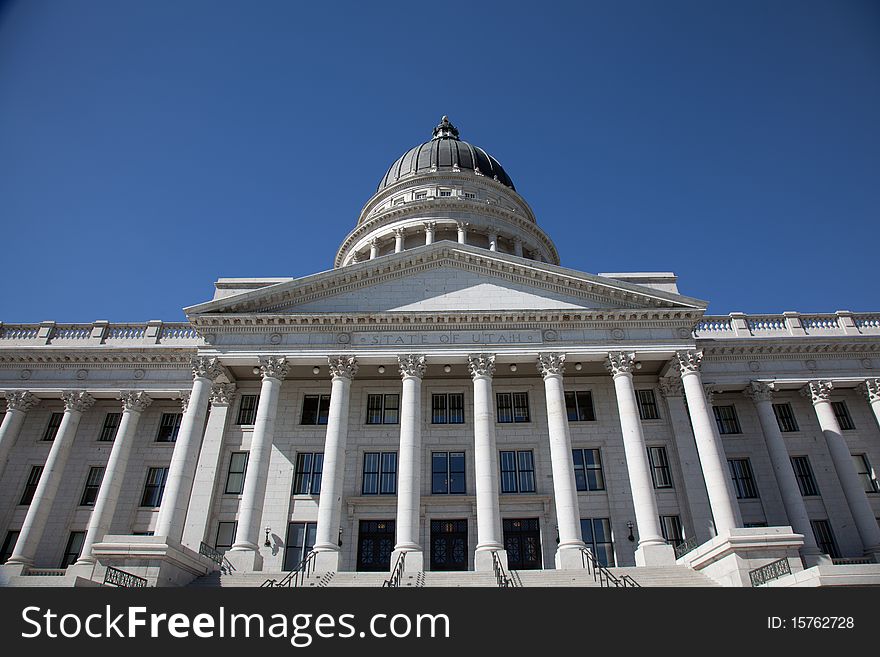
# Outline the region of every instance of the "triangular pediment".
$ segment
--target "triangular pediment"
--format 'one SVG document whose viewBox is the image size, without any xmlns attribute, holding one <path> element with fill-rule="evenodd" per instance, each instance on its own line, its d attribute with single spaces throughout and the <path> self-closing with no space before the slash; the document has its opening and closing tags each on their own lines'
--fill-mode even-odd
<svg viewBox="0 0 880 657">
<path fill-rule="evenodd" d="M 570 311 L 596 311 L 652 308 L 705 309 L 705 302 L 675 294 L 474 247 L 447 242 L 440 242 L 346 267 L 278 283 L 186 308 L 187 315 L 216 314 L 276 314 L 365 313 L 547 310 Z"/>
</svg>

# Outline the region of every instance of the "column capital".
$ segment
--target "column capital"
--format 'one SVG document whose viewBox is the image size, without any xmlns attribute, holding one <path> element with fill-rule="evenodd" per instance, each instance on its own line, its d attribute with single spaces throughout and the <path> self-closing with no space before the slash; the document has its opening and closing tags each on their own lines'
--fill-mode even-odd
<svg viewBox="0 0 880 657">
<path fill-rule="evenodd" d="M 328 357 L 328 362 L 331 375 L 331 379 L 340 378 L 352 379 L 356 374 L 358 370 L 358 366 L 356 357 L 352 355 L 332 355 Z"/>
<path fill-rule="evenodd" d="M 830 395 L 833 388 L 833 383 L 829 380 L 815 380 L 807 383 L 800 391 L 801 395 L 811 400 L 814 405 L 818 403 L 830 401 Z"/>
<path fill-rule="evenodd" d="M 398 356 L 398 365 L 401 378 L 414 377 L 421 379 L 424 375 L 426 370 L 427 359 L 425 355 L 421 354 L 407 354 Z"/>
<path fill-rule="evenodd" d="M 675 357 L 681 374 L 684 375 L 694 373 L 698 373 L 700 368 L 701 362 L 703 358 L 703 352 L 700 350 L 684 350 L 676 352 Z"/>
<path fill-rule="evenodd" d="M 775 385 L 753 380 L 749 384 L 745 390 L 743 390 L 743 395 L 755 402 L 768 402 L 772 400 L 775 389 Z"/>
<path fill-rule="evenodd" d="M 379 243 L 379 237 L 375 237 L 371 239 L 370 240 L 369 244 L 373 247 L 377 247 Z"/>
<path fill-rule="evenodd" d="M 180 401 L 182 412 L 186 413 L 189 403 L 191 395 L 191 391 L 179 391 L 178 397 L 177 397 Z"/>
<path fill-rule="evenodd" d="M 494 376 L 495 370 L 495 354 L 489 353 L 476 353 L 468 355 L 468 371 L 473 379 L 479 376 L 488 377 Z"/>
<path fill-rule="evenodd" d="M 536 366 L 543 379 L 554 375 L 563 376 L 565 367 L 564 363 L 566 354 L 558 352 L 548 352 L 546 353 L 538 353 Z"/>
<path fill-rule="evenodd" d="M 262 378 L 275 378 L 282 382 L 289 372 L 289 364 L 286 357 L 267 356 L 269 357 L 259 357 L 259 366 Z"/>
<path fill-rule="evenodd" d="M 684 395 L 683 382 L 679 376 L 666 376 L 658 378 L 658 384 L 661 394 L 665 398 L 670 398 L 681 397 Z"/>
<path fill-rule="evenodd" d="M 404 227 L 393 228 L 393 232 L 396 238 L 397 237 L 402 237 L 404 236 L 406 232 L 406 228 Z"/>
<path fill-rule="evenodd" d="M 142 412 L 151 405 L 152 399 L 145 391 L 127 390 L 120 392 L 119 400 L 121 399 L 123 411 L 129 411 Z"/>
<path fill-rule="evenodd" d="M 635 364 L 635 352 L 610 352 L 605 362 L 605 366 L 613 378 L 625 374 L 631 374 Z"/>
<path fill-rule="evenodd" d="M 213 383 L 209 399 L 212 406 L 228 406 L 233 402 L 237 385 L 233 383 L 222 384 L 224 383 Z"/>
<path fill-rule="evenodd" d="M 714 396 L 722 392 L 716 385 L 712 384 L 708 384 L 703 386 L 705 396 L 707 403 L 711 406 L 714 402 Z"/>
<path fill-rule="evenodd" d="M 436 227 L 436 221 L 424 221 L 423 224 L 426 231 L 434 231 Z"/>
<path fill-rule="evenodd" d="M 196 356 L 192 358 L 192 366 L 193 378 L 207 378 L 213 380 L 219 377 L 223 372 L 219 359 L 215 357 Z"/>
<path fill-rule="evenodd" d="M 26 412 L 38 406 L 41 400 L 28 390 L 16 390 L 14 391 L 6 391 L 5 396 L 8 410 L 16 410 Z"/>
<path fill-rule="evenodd" d="M 859 391 L 864 395 L 869 404 L 876 402 L 880 402 L 880 378 L 874 378 L 872 379 L 868 379 L 858 386 Z"/>
<path fill-rule="evenodd" d="M 457 221 L 456 224 L 458 230 L 464 230 L 469 226 L 468 222 L 461 221 Z"/>
<path fill-rule="evenodd" d="M 65 411 L 73 411 L 84 412 L 94 404 L 95 400 L 86 390 L 77 390 L 75 391 L 66 391 L 61 393 L 61 398 L 65 406 Z"/>
</svg>

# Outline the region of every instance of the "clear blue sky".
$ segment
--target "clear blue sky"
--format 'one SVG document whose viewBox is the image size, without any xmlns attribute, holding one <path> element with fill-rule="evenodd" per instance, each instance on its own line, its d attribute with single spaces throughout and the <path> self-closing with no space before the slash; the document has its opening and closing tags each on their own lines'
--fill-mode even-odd
<svg viewBox="0 0 880 657">
<path fill-rule="evenodd" d="M 682 292 L 710 301 L 709 312 L 880 310 L 877 273 L 880 195 L 880 2 L 848 0 L 516 2 L 329 2 L 181 0 L 25 0 L 0 7 L 0 224 L 2 228 L 2 322 L 183 319 L 181 307 L 210 299 L 213 281 L 222 276 L 298 276 L 325 270 L 389 164 L 408 148 L 426 139 L 442 114 L 448 114 L 465 138 L 499 158 L 557 246 L 564 266 L 587 271 L 676 271 Z"/>
</svg>

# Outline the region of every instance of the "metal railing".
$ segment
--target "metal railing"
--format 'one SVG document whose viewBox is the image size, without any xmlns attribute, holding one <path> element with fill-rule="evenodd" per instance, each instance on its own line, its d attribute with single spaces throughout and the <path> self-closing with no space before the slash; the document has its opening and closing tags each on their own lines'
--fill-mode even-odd
<svg viewBox="0 0 880 657">
<path fill-rule="evenodd" d="M 593 575 L 595 581 L 599 583 L 600 587 L 639 588 L 641 587 L 630 575 L 625 575 L 618 577 L 612 574 L 606 567 L 602 565 L 591 551 L 587 547 L 581 548 L 582 564 L 589 574 Z"/>
<path fill-rule="evenodd" d="M 832 565 L 858 565 L 871 564 L 875 563 L 871 557 L 836 557 L 832 558 Z"/>
<path fill-rule="evenodd" d="M 759 568 L 750 571 L 749 575 L 752 587 L 760 586 L 770 581 L 780 578 L 791 573 L 790 563 L 786 557 L 767 564 Z"/>
<path fill-rule="evenodd" d="M 103 583 L 123 588 L 139 588 L 147 586 L 147 579 L 137 576 L 122 570 L 111 567 L 108 567 L 106 570 Z"/>
<path fill-rule="evenodd" d="M 497 586 L 501 588 L 509 588 L 513 586 L 510 578 L 507 574 L 496 550 L 491 551 L 493 565 L 493 569 Z"/>
<path fill-rule="evenodd" d="M 383 587 L 396 588 L 400 586 L 403 576 L 405 568 L 405 562 L 406 552 L 400 552 L 394 567 L 391 572 L 390 577 L 383 582 Z"/>
<path fill-rule="evenodd" d="M 225 556 L 225 553 L 204 542 L 200 542 L 199 554 L 207 557 L 219 566 L 222 573 L 227 574 L 233 572 L 235 569 Z"/>
<path fill-rule="evenodd" d="M 674 546 L 674 555 L 676 559 L 678 559 L 692 551 L 699 546 L 695 537 L 691 536 Z"/>
<path fill-rule="evenodd" d="M 298 587 L 303 585 L 307 579 L 314 571 L 317 552 L 312 551 L 292 570 L 285 575 L 281 580 L 272 579 L 268 579 L 261 584 L 261 587 Z"/>
</svg>

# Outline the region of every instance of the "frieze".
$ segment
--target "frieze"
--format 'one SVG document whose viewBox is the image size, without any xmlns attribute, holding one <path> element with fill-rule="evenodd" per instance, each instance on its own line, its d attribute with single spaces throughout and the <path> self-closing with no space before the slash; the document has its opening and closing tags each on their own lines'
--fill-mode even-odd
<svg viewBox="0 0 880 657">
<path fill-rule="evenodd" d="M 538 344 L 543 342 L 541 331 L 443 331 L 421 332 L 390 332 L 352 332 L 351 337 L 351 344 L 355 346 L 428 346 Z"/>
</svg>

